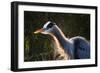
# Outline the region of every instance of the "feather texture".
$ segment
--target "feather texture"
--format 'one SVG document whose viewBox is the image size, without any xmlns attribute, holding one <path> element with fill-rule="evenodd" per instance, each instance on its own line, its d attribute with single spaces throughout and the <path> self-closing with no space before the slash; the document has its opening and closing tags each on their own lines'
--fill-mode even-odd
<svg viewBox="0 0 100 73">
<path fill-rule="evenodd" d="M 53 46 L 54 50 L 54 59 L 59 59 L 57 60 L 61 59 L 65 60 L 72 59 L 89 59 L 90 57 L 90 44 L 89 43 L 85 38 L 77 36 L 69 39 L 67 38 L 66 37 L 59 27 L 54 23 L 53 23 L 49 21 L 43 26 L 42 30 L 43 30 L 41 33 L 46 35 L 47 34 L 51 36 L 53 40 L 53 42 L 54 48 Z M 37 31 L 40 32 L 40 30 Z"/>
</svg>

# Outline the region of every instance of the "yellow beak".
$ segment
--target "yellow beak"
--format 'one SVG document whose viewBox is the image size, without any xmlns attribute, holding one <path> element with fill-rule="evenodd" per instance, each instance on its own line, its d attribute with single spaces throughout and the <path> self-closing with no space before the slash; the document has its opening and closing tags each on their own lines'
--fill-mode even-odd
<svg viewBox="0 0 100 73">
<path fill-rule="evenodd" d="M 42 28 L 37 30 L 33 33 L 35 34 L 43 32 L 45 30 Z"/>
</svg>

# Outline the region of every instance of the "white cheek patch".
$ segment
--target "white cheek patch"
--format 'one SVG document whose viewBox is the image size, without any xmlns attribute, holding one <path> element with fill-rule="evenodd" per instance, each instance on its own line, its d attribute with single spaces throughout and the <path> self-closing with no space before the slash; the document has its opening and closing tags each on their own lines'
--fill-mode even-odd
<svg viewBox="0 0 100 73">
<path fill-rule="evenodd" d="M 53 29 L 52 28 L 47 30 L 46 30 L 40 33 L 45 34 L 50 34 Z"/>
<path fill-rule="evenodd" d="M 43 28 L 47 28 L 48 24 L 52 23 L 50 22 L 52 21 L 49 21 L 45 23 L 43 27 Z"/>
</svg>

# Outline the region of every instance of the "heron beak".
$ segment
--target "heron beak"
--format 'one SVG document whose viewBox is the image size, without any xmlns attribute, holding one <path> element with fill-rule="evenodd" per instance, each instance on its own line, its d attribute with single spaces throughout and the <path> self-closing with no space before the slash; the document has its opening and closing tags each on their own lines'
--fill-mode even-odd
<svg viewBox="0 0 100 73">
<path fill-rule="evenodd" d="M 33 33 L 35 34 L 43 32 L 45 30 L 42 28 L 37 30 Z"/>
</svg>

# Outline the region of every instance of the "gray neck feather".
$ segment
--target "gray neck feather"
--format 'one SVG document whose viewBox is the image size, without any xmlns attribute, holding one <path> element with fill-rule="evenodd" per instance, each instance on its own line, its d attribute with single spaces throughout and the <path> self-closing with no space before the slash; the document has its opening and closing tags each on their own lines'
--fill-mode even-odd
<svg viewBox="0 0 100 73">
<path fill-rule="evenodd" d="M 72 50 L 73 49 L 72 45 L 69 40 L 69 39 L 65 37 L 65 36 L 58 26 L 54 26 L 53 30 L 52 34 L 53 32 L 53 34 L 58 40 L 60 44 L 69 55 L 72 56 L 73 55 Z"/>
</svg>

